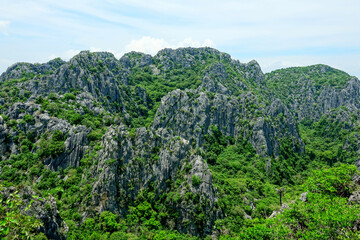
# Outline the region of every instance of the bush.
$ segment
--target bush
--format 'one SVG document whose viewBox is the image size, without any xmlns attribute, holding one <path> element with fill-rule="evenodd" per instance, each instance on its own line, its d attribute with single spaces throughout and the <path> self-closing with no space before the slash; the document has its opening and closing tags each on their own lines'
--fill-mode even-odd
<svg viewBox="0 0 360 240">
<path fill-rule="evenodd" d="M 0 210 L 0 239 L 33 239 L 36 234 L 36 229 L 40 227 L 43 224 L 33 216 L 27 216 L 22 213 L 20 209 L 24 207 L 30 208 L 32 201 L 26 205 L 22 200 L 17 192 L 10 194 L 6 200 L 2 195 L 1 199 Z M 4 188 L 0 185 L 0 191 Z"/>
<path fill-rule="evenodd" d="M 53 157 L 60 155 L 65 149 L 64 139 L 64 135 L 60 130 L 56 130 L 53 134 L 51 140 L 44 138 L 40 141 L 40 156 L 46 158 L 50 156 L 54 156 Z"/>
<path fill-rule="evenodd" d="M 194 175 L 192 177 L 192 185 L 195 187 L 199 186 L 202 182 L 202 180 L 198 177 Z"/>
<path fill-rule="evenodd" d="M 52 103 L 48 104 L 46 108 L 49 112 L 52 115 L 56 115 L 60 112 L 60 108 L 58 104 L 56 103 Z"/>
<path fill-rule="evenodd" d="M 57 100 L 57 95 L 54 93 L 50 93 L 48 96 L 49 99 L 53 100 Z"/>
<path fill-rule="evenodd" d="M 73 94 L 71 93 L 68 93 L 64 94 L 64 99 L 68 101 L 69 100 L 75 100 L 76 98 L 77 97 Z"/>
<path fill-rule="evenodd" d="M 108 211 L 105 211 L 100 214 L 101 228 L 106 232 L 113 232 L 118 230 L 119 226 L 116 220 L 117 218 L 118 217 L 114 214 Z"/>
<path fill-rule="evenodd" d="M 128 235 L 124 232 L 115 232 L 110 235 L 110 240 L 121 240 L 128 239 L 127 236 Z"/>
<path fill-rule="evenodd" d="M 356 165 L 350 165 L 342 164 L 338 167 L 336 167 L 325 169 L 312 171 L 314 172 L 307 182 L 306 185 L 309 191 L 316 193 L 331 195 L 335 195 L 341 197 L 349 197 L 356 187 L 354 182 L 352 180 L 353 176 L 357 173 Z"/>
<path fill-rule="evenodd" d="M 92 132 L 87 135 L 87 136 L 90 142 L 91 141 L 95 141 L 100 140 L 103 135 L 102 131 L 100 130 L 93 130 Z"/>
<path fill-rule="evenodd" d="M 35 124 L 35 120 L 33 116 L 29 114 L 26 114 L 23 118 L 24 121 L 30 124 Z"/>
<path fill-rule="evenodd" d="M 42 104 L 44 102 L 44 98 L 41 96 L 40 96 L 36 98 L 35 103 L 40 104 Z"/>
<path fill-rule="evenodd" d="M 83 119 L 83 116 L 82 115 L 78 113 L 73 113 L 75 114 L 70 115 L 69 122 L 72 124 L 80 124 Z"/>
</svg>

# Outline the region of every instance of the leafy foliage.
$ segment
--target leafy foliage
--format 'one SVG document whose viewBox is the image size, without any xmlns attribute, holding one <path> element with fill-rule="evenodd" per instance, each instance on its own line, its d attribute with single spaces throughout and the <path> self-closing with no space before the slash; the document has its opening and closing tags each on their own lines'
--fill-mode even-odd
<svg viewBox="0 0 360 240">
<path fill-rule="evenodd" d="M 64 140 L 64 135 L 60 130 L 56 130 L 53 134 L 50 139 L 46 138 L 46 135 L 43 135 L 42 139 L 39 144 L 40 146 L 39 153 L 40 151 L 40 157 L 46 158 L 50 156 L 57 156 L 62 153 L 65 149 Z"/>
<path fill-rule="evenodd" d="M 37 229 L 43 224 L 38 220 L 34 217 L 25 215 L 21 210 L 22 206 L 26 210 L 30 208 L 32 203 L 35 200 L 31 200 L 29 204 L 25 206 L 25 204 L 17 193 L 17 192 L 9 194 L 10 195 L 6 199 L 2 195 L 0 201 L 0 235 L 1 239 L 32 239 L 37 235 Z M 4 189 L 3 188 L 0 184 L 0 189 Z"/>
<path fill-rule="evenodd" d="M 312 176 L 305 182 L 305 190 L 311 191 L 307 195 L 307 201 L 305 202 L 298 200 L 291 204 L 289 208 L 274 218 L 266 220 L 262 222 L 254 223 L 251 227 L 243 228 L 239 235 L 239 239 L 342 239 L 346 238 L 357 239 L 360 235 L 358 230 L 354 228 L 359 220 L 360 209 L 360 205 L 348 205 L 344 193 L 340 188 L 344 186 L 344 191 L 348 194 L 354 190 L 353 186 L 352 177 L 356 172 L 356 167 L 347 165 L 342 165 L 332 168 L 314 171 Z M 326 179 L 330 179 L 327 184 Z"/>
</svg>

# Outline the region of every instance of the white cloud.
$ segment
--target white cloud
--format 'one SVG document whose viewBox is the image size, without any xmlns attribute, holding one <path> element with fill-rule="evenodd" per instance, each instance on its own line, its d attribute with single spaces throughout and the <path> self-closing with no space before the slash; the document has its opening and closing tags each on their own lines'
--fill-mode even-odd
<svg viewBox="0 0 360 240">
<path fill-rule="evenodd" d="M 136 40 L 132 40 L 130 43 L 125 46 L 125 51 L 135 51 L 142 52 L 154 55 L 155 54 L 161 49 L 168 47 L 169 47 L 169 44 L 163 39 L 158 38 L 154 38 L 147 36 L 145 36 L 140 39 Z"/>
<path fill-rule="evenodd" d="M 5 35 L 8 36 L 8 29 L 11 22 L 10 21 L 0 20 L 0 32 Z"/>
<path fill-rule="evenodd" d="M 146 53 L 153 55 L 154 55 L 160 50 L 166 48 L 192 47 L 214 47 L 214 43 L 211 40 L 207 39 L 201 42 L 201 41 L 194 40 L 191 38 L 187 38 L 181 41 L 175 41 L 170 43 L 164 39 L 162 38 L 154 38 L 149 36 L 145 36 L 140 39 L 136 40 L 132 40 L 130 43 L 125 46 L 125 51 L 127 52 L 132 51 L 136 51 Z"/>
</svg>

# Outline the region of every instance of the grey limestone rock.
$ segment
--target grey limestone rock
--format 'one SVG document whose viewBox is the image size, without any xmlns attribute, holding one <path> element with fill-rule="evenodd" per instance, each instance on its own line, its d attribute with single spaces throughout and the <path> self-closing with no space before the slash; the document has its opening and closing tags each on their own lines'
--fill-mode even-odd
<svg viewBox="0 0 360 240">
<path fill-rule="evenodd" d="M 46 159 L 44 159 L 44 163 L 52 170 L 58 170 L 58 168 L 75 167 L 79 166 L 81 158 L 85 155 L 85 152 L 89 143 L 87 136 L 90 132 L 90 130 L 84 126 L 72 126 L 68 121 L 49 116 L 47 113 L 41 113 L 37 110 L 40 106 L 31 102 L 24 103 L 16 103 L 8 109 L 7 114 L 12 119 L 17 120 L 18 124 L 18 128 L 26 133 L 31 133 L 40 138 L 44 133 L 52 133 L 58 130 L 68 137 L 65 140 L 65 149 L 63 153 L 56 157 L 50 156 Z M 7 134 L 8 134 L 12 137 L 17 136 L 18 132 L 11 129 L 7 129 L 5 123 L 0 124 L 0 140 L 1 142 L 0 149 L 4 154 L 7 149 L 11 149 L 12 154 L 18 154 L 18 146 L 11 141 L 5 141 Z M 22 119 L 27 114 L 33 115 L 35 123 L 20 123 Z"/>
<path fill-rule="evenodd" d="M 254 80 L 258 85 L 264 84 L 264 75 L 259 64 L 254 60 L 253 60 L 246 64 L 243 64 L 246 78 Z"/>
<path fill-rule="evenodd" d="M 205 140 L 204 135 L 210 133 L 210 126 L 214 125 L 218 127 L 226 136 L 248 138 L 259 155 L 266 156 L 279 155 L 280 140 L 285 137 L 291 137 L 295 149 L 300 152 L 304 152 L 304 145 L 297 130 L 295 119 L 285 106 L 282 105 L 280 101 L 273 103 L 268 111 L 262 108 L 254 110 L 250 108 L 254 105 L 258 104 L 256 99 L 251 95 L 244 94 L 237 98 L 232 97 L 222 94 L 209 95 L 203 92 L 175 90 L 162 98 L 161 102 L 152 125 L 152 129 L 165 128 L 170 129 L 173 135 L 178 135 L 187 140 L 196 146 L 202 146 Z M 258 115 L 262 115 L 262 117 L 255 117 Z"/>
<path fill-rule="evenodd" d="M 181 232 L 202 236 L 213 232 L 215 221 L 224 217 L 223 212 L 217 206 L 218 197 L 216 188 L 213 186 L 211 173 L 205 159 L 198 153 L 203 151 L 206 135 L 212 133 L 212 126 L 216 126 L 221 133 L 229 138 L 248 140 L 254 148 L 257 154 L 265 158 L 267 171 L 271 172 L 271 157 L 278 157 L 283 139 L 289 139 L 295 151 L 302 153 L 306 150 L 297 127 L 297 121 L 304 119 L 318 120 L 323 116 L 331 118 L 335 123 L 343 123 L 342 128 L 350 130 L 359 124 L 352 118 L 352 113 L 357 113 L 360 106 L 360 81 L 356 78 L 350 79 L 344 87 L 318 86 L 311 79 L 304 77 L 297 82 L 300 87 L 289 95 L 291 101 L 285 102 L 282 97 L 267 93 L 265 76 L 257 62 L 241 63 L 225 53 L 208 47 L 194 48 L 164 49 L 154 56 L 135 52 L 128 53 L 118 60 L 111 53 L 82 51 L 67 62 L 57 59 L 44 64 L 17 63 L 0 76 L 0 82 L 14 78 L 28 77 L 28 81 L 20 81 L 15 85 L 20 88 L 19 97 L 26 95 L 25 89 L 31 92 L 27 102 L 17 102 L 7 107 L 3 113 L 17 124 L 17 129 L 10 128 L 0 115 L 0 155 L 18 154 L 20 150 L 18 144 L 14 141 L 20 132 L 36 134 L 37 139 L 45 133 L 50 135 L 59 130 L 67 137 L 64 141 L 65 150 L 57 156 L 50 156 L 43 160 L 47 168 L 55 171 L 69 167 L 80 167 L 84 156 L 95 153 L 83 179 L 93 179 L 91 193 L 91 206 L 87 206 L 83 218 L 95 212 L 110 211 L 123 216 L 127 214 L 129 204 L 134 202 L 142 191 L 152 188 L 157 198 L 171 191 L 181 195 L 181 199 L 171 206 L 179 211 L 179 217 L 171 222 L 171 226 Z M 141 127 L 134 130 L 129 128 L 135 121 L 127 110 L 136 111 L 138 104 L 149 110 L 154 102 L 150 99 L 151 93 L 142 85 L 133 85 L 133 73 L 140 69 L 145 69 L 147 73 L 166 78 L 170 70 L 181 71 L 194 67 L 198 70 L 201 65 L 207 66 L 201 69 L 198 79 L 197 89 L 188 90 L 175 90 L 162 97 L 153 122 L 148 129 Z M 87 136 L 92 130 L 82 125 L 72 125 L 68 121 L 50 116 L 39 104 L 33 103 L 36 97 L 56 93 L 60 98 L 75 90 L 80 90 L 75 99 L 68 99 L 68 103 L 76 105 L 75 111 L 81 114 L 91 111 L 96 115 L 105 113 L 104 122 L 116 123 L 108 127 L 97 146 L 91 145 Z M 45 202 L 52 207 L 44 210 L 42 201 L 33 205 L 38 213 L 33 213 L 45 223 L 43 231 L 50 238 L 63 239 L 66 227 L 59 218 L 54 198 L 50 198 Z M 185 196 L 190 194 L 203 204 L 206 221 L 202 230 L 197 229 L 194 221 L 195 203 L 185 201 Z M 359 193 L 355 192 L 349 199 L 349 203 L 359 203 Z M 284 203 L 280 210 L 273 213 L 270 219 L 289 207 Z M 22 119 L 28 114 L 34 117 L 33 122 L 26 122 Z M 325 66 L 321 66 L 318 73 L 325 73 L 331 70 Z M 343 145 L 344 150 L 354 148 L 347 140 Z M 115 120 L 110 122 L 111 113 L 116 113 Z M 306 192 L 299 198 L 306 202 Z M 360 136 L 353 134 L 358 141 L 360 147 Z M 4 104 L 4 99 L 0 98 L 0 104 Z M 254 202 L 248 204 L 255 208 Z"/>
<path fill-rule="evenodd" d="M 119 62 L 126 68 L 132 68 L 138 66 L 142 68 L 148 66 L 149 66 L 152 64 L 153 60 L 152 56 L 148 54 L 146 54 L 139 52 L 132 51 L 132 52 L 127 53 L 123 56 L 120 58 Z"/>
<path fill-rule="evenodd" d="M 225 66 L 221 63 L 216 63 L 212 65 L 211 65 L 205 74 L 204 78 L 203 79 L 202 84 L 199 88 L 204 89 L 210 92 L 225 94 L 229 94 L 230 92 L 222 83 L 228 79 L 228 76 L 226 72 Z"/>
<path fill-rule="evenodd" d="M 58 58 L 56 58 L 46 63 L 42 64 L 21 63 L 16 63 L 9 67 L 0 77 L 0 82 L 11 79 L 19 79 L 19 78 L 31 76 L 31 74 L 43 74 L 57 70 L 57 69 L 65 63 L 66 62 Z"/>
<path fill-rule="evenodd" d="M 65 141 L 65 151 L 58 156 L 54 157 L 51 156 L 44 161 L 44 162 L 50 169 L 57 170 L 60 168 L 64 169 L 68 167 L 77 167 L 80 165 L 80 161 L 85 154 L 88 147 L 89 142 L 87 136 L 91 132 L 88 128 L 80 125 L 76 127 L 74 126 L 68 130 L 62 129 L 64 133 L 67 133 L 67 137 Z M 57 127 L 56 125 L 51 129 L 56 129 Z"/>
<path fill-rule="evenodd" d="M 0 117 L 0 155 L 3 157 L 7 149 L 7 143 L 6 145 L 7 135 L 7 127 L 5 122 L 1 116 Z"/>
<path fill-rule="evenodd" d="M 188 47 L 190 48 L 166 49 L 160 50 L 154 57 L 154 59 L 161 61 L 163 66 L 162 69 L 163 71 L 168 69 L 171 70 L 176 66 L 180 64 L 182 68 L 189 68 L 193 66 L 200 61 L 205 63 L 206 59 L 217 57 L 220 60 L 231 62 L 231 58 L 229 54 L 223 53 L 215 49 L 207 47 L 201 48 L 192 48 Z"/>
<path fill-rule="evenodd" d="M 285 203 L 284 203 L 278 211 L 274 211 L 269 217 L 269 218 L 273 218 L 284 211 L 285 209 L 289 209 L 289 205 Z"/>
<path fill-rule="evenodd" d="M 348 204 L 360 204 L 360 191 L 357 191 L 353 192 L 351 196 L 350 196 L 348 200 Z"/>
<path fill-rule="evenodd" d="M 351 109 L 359 109 L 360 105 L 360 80 L 354 77 L 352 77 L 343 88 L 336 88 L 324 85 L 318 90 L 314 83 L 311 79 L 304 79 L 298 84 L 302 84 L 302 86 L 298 92 L 292 93 L 289 97 L 291 100 L 289 104 L 289 108 L 294 112 L 296 117 L 300 120 L 307 119 L 312 119 L 318 121 L 322 115 L 328 113 L 333 109 L 337 108 L 341 106 L 345 106 Z"/>
<path fill-rule="evenodd" d="M 212 184 L 212 177 L 207 165 L 200 156 L 195 155 L 187 156 L 190 149 L 189 143 L 186 139 L 180 138 L 175 138 L 166 129 L 160 128 L 155 131 L 149 131 L 144 128 L 138 128 L 135 135 L 130 135 L 125 126 L 121 125 L 116 127 L 110 127 L 102 139 L 99 162 L 94 169 L 97 180 L 93 186 L 92 195 L 93 204 L 99 212 L 106 210 L 117 212 L 121 214 L 126 212 L 125 202 L 134 200 L 140 191 L 144 190 L 151 185 L 156 189 L 157 194 L 163 194 L 167 192 L 168 181 L 176 181 L 177 177 L 178 171 L 183 171 L 187 165 L 193 166 L 189 171 L 184 174 L 187 181 L 192 186 L 192 176 L 198 176 L 201 180 L 201 185 L 191 187 L 191 192 L 198 194 L 209 202 L 207 211 L 209 215 L 207 226 L 204 232 L 210 233 L 217 216 L 222 214 L 213 206 L 217 200 L 216 191 Z M 205 234 L 197 232 L 194 224 L 190 225 L 185 229 L 182 225 L 182 221 L 178 221 L 176 228 L 181 231 L 196 234 Z M 180 219 L 192 221 L 192 206 L 181 211 Z M 186 195 L 185 184 L 179 190 L 182 195 Z M 153 158 L 154 149 L 158 149 L 158 158 Z"/>
<path fill-rule="evenodd" d="M 300 199 L 301 201 L 306 202 L 307 202 L 307 198 L 308 192 L 305 192 L 301 194 Z"/>
</svg>

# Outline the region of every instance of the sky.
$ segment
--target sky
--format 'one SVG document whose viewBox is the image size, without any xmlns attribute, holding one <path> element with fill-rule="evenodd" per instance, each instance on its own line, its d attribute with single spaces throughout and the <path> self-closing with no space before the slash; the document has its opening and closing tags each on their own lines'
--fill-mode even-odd
<svg viewBox="0 0 360 240">
<path fill-rule="evenodd" d="M 239 0 L 166 0 L 57 0 L 0 0 L 0 73 L 16 62 L 44 63 L 58 56 L 67 61 L 81 50 L 100 51 L 110 51 L 119 59 L 125 52 L 138 51 L 154 55 L 162 48 L 195 47 L 209 46 L 230 54 L 233 58 L 245 63 L 254 59 L 258 61 L 264 72 L 291 66 L 304 66 L 321 63 L 340 69 L 360 78 L 360 0 Z"/>
</svg>

